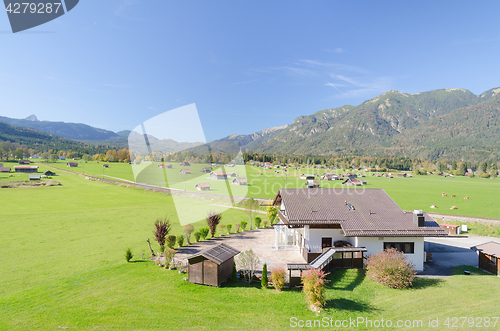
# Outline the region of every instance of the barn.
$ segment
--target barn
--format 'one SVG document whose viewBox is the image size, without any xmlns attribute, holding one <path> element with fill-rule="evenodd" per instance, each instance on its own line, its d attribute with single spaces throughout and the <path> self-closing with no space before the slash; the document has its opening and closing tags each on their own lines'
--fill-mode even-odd
<svg viewBox="0 0 500 331">
<path fill-rule="evenodd" d="M 214 286 L 219 286 L 230 278 L 233 268 L 234 260 L 234 256 L 240 253 L 239 251 L 225 244 L 221 243 L 221 244 L 199 253 L 191 256 L 188 260 L 188 279 L 191 283 Z"/>
<path fill-rule="evenodd" d="M 14 169 L 16 173 L 34 173 L 38 172 L 38 166 L 14 166 Z"/>
<path fill-rule="evenodd" d="M 498 263 L 498 259 L 500 256 L 500 243 L 492 241 L 486 243 L 471 247 L 472 250 L 478 251 L 479 259 L 478 264 L 479 268 L 489 272 L 496 275 L 500 276 L 500 264 Z"/>
</svg>

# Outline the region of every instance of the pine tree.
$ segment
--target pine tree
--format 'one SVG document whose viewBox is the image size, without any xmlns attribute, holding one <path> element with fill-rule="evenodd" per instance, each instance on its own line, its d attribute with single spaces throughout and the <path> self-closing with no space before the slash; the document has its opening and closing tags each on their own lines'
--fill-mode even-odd
<svg viewBox="0 0 500 331">
<path fill-rule="evenodd" d="M 262 276 L 261 285 L 263 288 L 267 288 L 268 286 L 268 280 L 267 267 L 267 263 L 264 263 L 263 267 Z"/>
</svg>

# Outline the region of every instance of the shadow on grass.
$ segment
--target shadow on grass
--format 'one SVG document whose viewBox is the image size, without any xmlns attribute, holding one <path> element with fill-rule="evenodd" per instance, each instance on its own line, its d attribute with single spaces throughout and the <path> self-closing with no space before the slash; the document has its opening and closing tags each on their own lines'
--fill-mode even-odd
<svg viewBox="0 0 500 331">
<path fill-rule="evenodd" d="M 366 271 L 363 269 L 338 269 L 331 271 L 329 279 L 332 285 L 328 287 L 335 290 L 351 291 L 355 289 L 359 285 L 363 282 L 366 276 Z M 349 274 L 356 274 L 352 281 L 346 282 L 351 278 Z"/>
<path fill-rule="evenodd" d="M 363 312 L 372 312 L 378 310 L 374 306 L 362 301 L 356 301 L 344 298 L 328 300 L 325 305 L 325 308 L 329 308 L 339 310 L 345 310 Z"/>
<path fill-rule="evenodd" d="M 425 289 L 431 287 L 436 287 L 441 285 L 445 281 L 441 278 L 415 278 L 413 282 L 413 286 L 408 289 Z"/>
<path fill-rule="evenodd" d="M 150 260 L 133 260 L 129 261 L 129 263 L 141 263 L 150 262 Z"/>
<path fill-rule="evenodd" d="M 261 288 L 261 286 L 260 282 L 254 281 L 253 280 L 250 284 L 248 281 L 244 281 L 240 280 L 236 281 L 228 280 L 227 282 L 222 284 L 221 287 L 236 288 Z"/>
</svg>

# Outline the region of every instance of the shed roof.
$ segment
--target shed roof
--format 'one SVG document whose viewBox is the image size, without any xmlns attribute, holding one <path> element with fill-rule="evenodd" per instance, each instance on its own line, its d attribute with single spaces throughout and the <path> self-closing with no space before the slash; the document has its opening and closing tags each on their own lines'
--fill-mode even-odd
<svg viewBox="0 0 500 331">
<path fill-rule="evenodd" d="M 14 166 L 14 169 L 38 169 L 38 166 Z"/>
<path fill-rule="evenodd" d="M 208 183 L 197 183 L 195 186 L 195 187 L 199 186 L 201 188 L 209 188 L 212 186 Z"/>
<path fill-rule="evenodd" d="M 240 253 L 241 252 L 237 250 L 228 245 L 221 243 L 221 244 L 196 254 L 195 254 L 187 259 L 190 260 L 197 257 L 202 256 L 214 262 L 219 265 Z"/>
<path fill-rule="evenodd" d="M 11 168 L 9 167 L 0 167 L 0 172 L 10 172 L 11 170 Z"/>
<path fill-rule="evenodd" d="M 500 257 L 500 243 L 492 241 L 485 243 L 471 247 L 472 250 L 478 251 L 491 256 Z"/>
</svg>

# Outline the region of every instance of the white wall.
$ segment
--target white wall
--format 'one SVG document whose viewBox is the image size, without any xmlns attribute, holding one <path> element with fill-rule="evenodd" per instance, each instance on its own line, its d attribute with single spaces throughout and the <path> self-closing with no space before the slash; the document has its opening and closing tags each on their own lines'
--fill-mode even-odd
<svg viewBox="0 0 500 331">
<path fill-rule="evenodd" d="M 408 261 L 414 264 L 417 271 L 422 271 L 424 268 L 424 260 L 425 256 L 424 249 L 424 237 L 358 237 L 354 242 L 358 241 L 357 242 L 357 247 L 366 247 L 368 251 L 365 255 L 375 254 L 383 250 L 383 242 L 414 242 L 414 254 L 404 254 L 408 257 Z"/>
<path fill-rule="evenodd" d="M 332 244 L 338 240 L 345 240 L 349 242 L 354 246 L 354 238 L 346 238 L 342 230 L 340 229 L 314 229 L 308 228 L 308 236 L 306 235 L 305 243 L 305 247 L 309 249 L 309 252 L 322 252 L 322 248 L 321 245 L 323 237 L 328 237 L 332 238 Z"/>
</svg>

